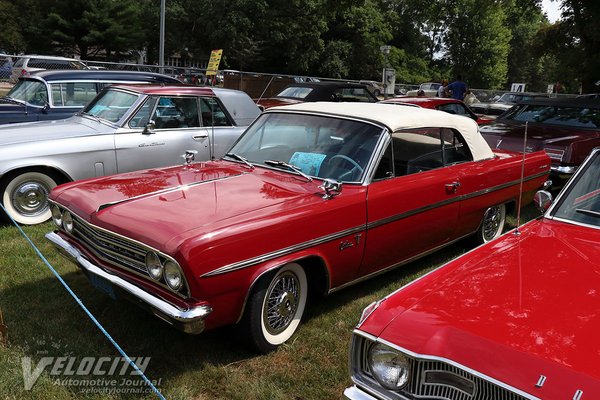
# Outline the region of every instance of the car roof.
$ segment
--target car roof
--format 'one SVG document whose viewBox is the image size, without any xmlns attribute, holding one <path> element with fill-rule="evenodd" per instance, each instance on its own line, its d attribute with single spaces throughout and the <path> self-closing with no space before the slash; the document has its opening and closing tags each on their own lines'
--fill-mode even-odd
<svg viewBox="0 0 600 400">
<path fill-rule="evenodd" d="M 73 58 L 64 57 L 58 56 L 54 56 L 38 55 L 32 54 L 30 55 L 22 55 L 17 57 L 20 58 L 35 58 L 53 60 L 61 60 L 76 61 L 81 62 L 81 60 Z"/>
<path fill-rule="evenodd" d="M 490 148 L 479 132 L 477 123 L 472 119 L 450 114 L 445 112 L 425 108 L 405 107 L 399 107 L 393 104 L 373 103 L 315 102 L 305 102 L 292 105 L 269 108 L 265 113 L 280 112 L 306 112 L 364 120 L 386 126 L 390 132 L 408 129 L 444 127 L 458 130 L 462 134 L 470 149 L 475 160 L 489 159 L 494 156 Z"/>
<path fill-rule="evenodd" d="M 137 71 L 90 70 L 44 70 L 33 72 L 30 76 L 38 77 L 47 81 L 89 80 L 99 81 L 106 80 L 138 80 L 162 82 L 180 83 L 177 79 L 161 74 L 151 72 Z"/>
<path fill-rule="evenodd" d="M 150 84 L 143 83 L 141 84 L 116 84 L 111 86 L 111 88 L 119 88 L 139 93 L 150 95 L 194 95 L 215 96 L 215 93 L 210 86 L 202 86 L 179 84 L 180 85 Z"/>
</svg>

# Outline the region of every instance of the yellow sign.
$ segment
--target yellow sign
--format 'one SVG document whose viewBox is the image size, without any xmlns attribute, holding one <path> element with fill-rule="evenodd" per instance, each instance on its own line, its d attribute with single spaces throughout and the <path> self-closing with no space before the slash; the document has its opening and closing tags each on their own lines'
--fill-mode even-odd
<svg viewBox="0 0 600 400">
<path fill-rule="evenodd" d="M 218 49 L 216 50 L 212 50 L 208 65 L 206 72 L 207 77 L 208 76 L 213 76 L 217 73 L 219 66 L 223 50 L 222 49 Z"/>
</svg>

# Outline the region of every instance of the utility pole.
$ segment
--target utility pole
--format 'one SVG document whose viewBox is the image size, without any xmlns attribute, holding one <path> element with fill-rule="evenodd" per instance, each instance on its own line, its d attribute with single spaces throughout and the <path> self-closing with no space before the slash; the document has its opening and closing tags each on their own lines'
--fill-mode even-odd
<svg viewBox="0 0 600 400">
<path fill-rule="evenodd" d="M 159 72 L 164 74 L 164 53 L 165 31 L 165 4 L 166 0 L 161 0 L 160 11 L 160 28 L 159 51 Z"/>
</svg>

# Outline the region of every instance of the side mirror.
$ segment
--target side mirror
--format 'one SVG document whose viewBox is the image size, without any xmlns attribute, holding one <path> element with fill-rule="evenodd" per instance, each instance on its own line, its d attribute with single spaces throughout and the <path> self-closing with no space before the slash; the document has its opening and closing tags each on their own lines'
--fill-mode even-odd
<svg viewBox="0 0 600 400">
<path fill-rule="evenodd" d="M 42 110 L 43 113 L 46 114 L 49 112 L 50 107 L 48 103 L 46 102 L 43 107 Z"/>
<path fill-rule="evenodd" d="M 155 129 L 155 121 L 153 120 L 149 120 L 144 129 L 142 133 L 145 134 L 153 134 Z"/>
<path fill-rule="evenodd" d="M 331 199 L 336 196 L 340 194 L 341 194 L 342 188 L 342 183 L 332 179 L 325 179 L 323 183 L 319 188 L 324 189 L 325 193 L 322 198 L 325 199 Z"/>
<path fill-rule="evenodd" d="M 534 196 L 534 202 L 537 208 L 543 213 L 549 208 L 552 202 L 552 194 L 545 190 L 538 190 Z"/>
</svg>

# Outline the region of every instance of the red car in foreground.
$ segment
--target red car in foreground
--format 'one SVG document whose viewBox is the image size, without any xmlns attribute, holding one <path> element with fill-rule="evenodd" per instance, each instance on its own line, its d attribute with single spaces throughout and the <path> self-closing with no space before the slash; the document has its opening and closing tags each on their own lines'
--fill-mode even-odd
<svg viewBox="0 0 600 400">
<path fill-rule="evenodd" d="M 349 399 L 495 399 L 594 400 L 600 398 L 600 314 L 600 150 L 596 149 L 578 171 L 543 216 L 441 267 L 366 308 L 353 335 L 350 357 L 350 371 L 355 385 L 346 389 L 345 394 Z M 535 200 L 544 209 L 550 205 L 551 195 L 541 190 Z"/>
<path fill-rule="evenodd" d="M 327 294 L 408 262 L 466 236 L 475 235 L 481 241 L 489 241 L 501 234 L 507 209 L 518 199 L 523 156 L 505 151 L 493 153 L 478 132 L 477 125 L 472 120 L 430 110 L 381 104 L 320 102 L 273 108 L 261 114 L 221 160 L 129 173 L 63 185 L 54 189 L 50 197 L 53 219 L 59 229 L 46 237 L 79 264 L 95 286 L 113 297 L 129 297 L 172 325 L 192 334 L 227 324 L 241 323 L 251 344 L 262 352 L 271 351 L 290 338 L 298 326 L 310 295 Z M 544 152 L 526 155 L 524 188 L 530 199 L 549 174 L 549 159 Z"/>
<path fill-rule="evenodd" d="M 423 108 L 428 108 L 446 112 L 451 114 L 464 116 L 473 119 L 479 126 L 486 125 L 494 121 L 494 119 L 474 113 L 463 101 L 451 98 L 429 97 L 422 97 L 400 96 L 381 101 L 381 103 L 397 104 L 402 105 L 409 104 L 416 105 Z"/>
</svg>

